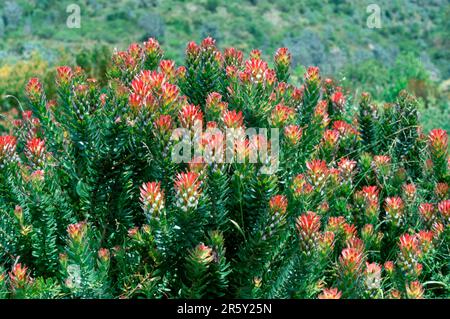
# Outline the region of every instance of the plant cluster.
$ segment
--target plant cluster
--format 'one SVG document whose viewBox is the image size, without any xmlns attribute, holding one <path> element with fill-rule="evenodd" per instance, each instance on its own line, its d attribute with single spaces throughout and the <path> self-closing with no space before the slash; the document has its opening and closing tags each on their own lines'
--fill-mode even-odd
<svg viewBox="0 0 450 319">
<path fill-rule="evenodd" d="M 346 298 L 448 298 L 450 294 L 450 174 L 447 131 L 435 129 L 425 136 L 418 121 L 417 100 L 406 92 L 401 92 L 396 101 L 380 106 L 373 103 L 368 92 L 358 97 L 356 116 L 347 92 L 331 79 L 322 78 L 318 67 L 308 67 L 299 86 L 290 83 L 291 53 L 285 48 L 278 49 L 272 61 L 264 61 L 260 50 L 252 50 L 247 60 L 241 51 L 230 47 L 221 52 L 209 36 L 199 44 L 191 42 L 186 46 L 184 66 L 176 66 L 174 61 L 165 58 L 159 43 L 152 38 L 140 45 L 134 43 L 125 51 L 114 51 L 108 73 L 108 84 L 103 86 L 78 67 L 58 66 L 55 79 L 59 98 L 48 101 L 41 81 L 31 78 L 25 89 L 30 110 L 14 121 L 12 134 L 0 136 L 0 297 L 7 298 Z M 279 152 L 251 159 L 262 147 L 275 148 L 272 139 L 262 134 L 237 136 L 230 147 L 220 148 L 223 129 L 256 128 L 279 128 Z M 186 163 L 174 162 L 172 156 L 185 137 L 203 152 Z M 273 162 L 278 162 L 277 170 L 268 174 L 260 169 Z M 216 160 L 229 150 L 235 159 L 229 162 Z M 183 127 L 188 135 L 172 134 Z"/>
</svg>

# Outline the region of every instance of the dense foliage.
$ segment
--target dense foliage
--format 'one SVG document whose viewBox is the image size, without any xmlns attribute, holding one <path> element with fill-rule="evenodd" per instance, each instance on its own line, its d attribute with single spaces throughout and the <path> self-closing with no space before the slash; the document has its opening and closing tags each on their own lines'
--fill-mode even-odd
<svg viewBox="0 0 450 319">
<path fill-rule="evenodd" d="M 246 51 L 257 48 L 267 55 L 280 46 L 289 47 L 292 55 L 292 77 L 301 77 L 304 71 L 301 65 L 315 65 L 320 67 L 322 75 L 339 80 L 358 95 L 366 89 L 375 101 L 392 101 L 402 89 L 407 89 L 417 97 L 420 103 L 422 120 L 426 133 L 435 126 L 450 130 L 450 115 L 448 103 L 450 70 L 449 53 L 449 20 L 450 6 L 447 0 L 409 0 L 401 1 L 379 0 L 375 2 L 380 8 L 381 28 L 369 28 L 366 21 L 373 12 L 366 10 L 374 1 L 324 0 L 227 0 L 76 0 L 0 0 L 0 112 L 18 106 L 12 95 L 23 100 L 23 87 L 30 76 L 39 76 L 46 88 L 47 97 L 54 98 L 55 88 L 51 79 L 54 75 L 54 66 L 77 64 L 100 82 L 105 82 L 105 62 L 109 60 L 112 48 L 125 49 L 130 42 L 155 36 L 166 48 L 166 58 L 174 60 L 179 64 L 183 63 L 185 43 L 191 40 L 198 41 L 207 36 L 215 38 L 220 48 L 231 47 Z M 66 22 L 73 12 L 67 8 L 75 4 L 80 6 L 80 28 L 68 28 Z"/>
<path fill-rule="evenodd" d="M 33 77 L 26 86 L 29 110 L 13 121 L 13 132 L 0 138 L 0 298 L 212 298 L 221 297 L 286 298 L 448 298 L 450 294 L 450 210 L 448 136 L 446 130 L 436 129 L 425 135 L 420 128 L 416 99 L 404 91 L 391 103 L 376 105 L 367 92 L 360 96 L 354 111 L 346 91 L 331 79 L 321 77 L 318 67 L 307 67 L 300 84 L 290 83 L 291 53 L 285 48 L 278 49 L 271 62 L 264 61 L 259 50 L 253 50 L 246 61 L 241 51 L 231 47 L 220 52 L 212 38 L 205 38 L 199 45 L 191 41 L 186 47 L 184 65 L 176 67 L 174 61 L 166 59 L 158 42 L 154 38 L 113 54 L 106 86 L 88 77 L 80 67 L 59 67 L 56 72 L 57 100 L 47 99 L 41 81 Z M 261 156 L 263 148 L 275 149 L 274 130 L 267 137 L 260 131 L 251 136 L 240 135 L 242 128 L 276 128 L 280 130 L 279 151 Z M 193 143 L 183 149 L 183 154 L 192 147 L 200 152 L 188 157 L 189 163 L 176 163 L 172 156 L 186 140 Z M 224 149 L 220 148 L 225 128 L 234 129 L 236 139 Z M 233 161 L 216 160 L 230 150 Z M 265 166 L 277 162 L 276 171 L 264 171 Z M 177 133 L 176 128 L 185 128 L 184 134 Z"/>
</svg>

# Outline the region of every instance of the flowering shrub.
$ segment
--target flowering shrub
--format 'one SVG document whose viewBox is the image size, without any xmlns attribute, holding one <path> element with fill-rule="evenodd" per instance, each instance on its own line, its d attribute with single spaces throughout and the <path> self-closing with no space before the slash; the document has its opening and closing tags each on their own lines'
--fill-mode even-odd
<svg viewBox="0 0 450 319">
<path fill-rule="evenodd" d="M 379 107 L 371 102 L 369 94 L 363 93 L 354 112 L 344 89 L 329 79 L 322 79 L 318 67 L 308 68 L 299 87 L 289 83 L 290 54 L 287 48 L 278 49 L 272 62 L 263 61 L 261 51 L 253 50 L 246 61 L 243 53 L 233 48 L 220 51 L 210 37 L 197 44 L 192 42 L 187 45 L 185 65 L 177 67 L 173 61 L 164 59 L 164 52 L 154 38 L 113 54 L 107 87 L 102 87 L 77 67 L 60 66 L 56 73 L 58 100 L 47 100 L 43 86 L 38 79 L 31 79 L 25 89 L 30 109 L 13 122 L 14 131 L 0 139 L 0 298 L 205 298 L 226 297 L 257 298 L 431 298 L 450 296 L 450 210 L 448 136 L 444 130 L 436 129 L 425 135 L 419 127 L 416 100 L 403 91 L 394 103 Z M 241 134 L 247 128 L 273 129 L 268 137 L 260 130 L 253 135 Z M 226 143 L 230 130 L 235 139 Z M 184 161 L 174 160 L 182 151 Z M 261 170 L 270 164 L 273 170 Z"/>
</svg>

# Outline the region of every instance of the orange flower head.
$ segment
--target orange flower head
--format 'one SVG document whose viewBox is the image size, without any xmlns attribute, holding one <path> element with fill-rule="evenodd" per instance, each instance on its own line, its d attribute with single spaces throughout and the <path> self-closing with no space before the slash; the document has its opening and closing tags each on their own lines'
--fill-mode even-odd
<svg viewBox="0 0 450 319">
<path fill-rule="evenodd" d="M 302 136 L 303 132 L 302 128 L 296 125 L 289 125 L 284 128 L 284 135 L 287 141 L 290 145 L 297 145 L 299 142 Z"/>
<path fill-rule="evenodd" d="M 430 225 L 431 224 L 436 220 L 436 213 L 434 205 L 431 203 L 421 203 L 419 207 L 419 211 L 420 215 L 425 222 Z"/>
<path fill-rule="evenodd" d="M 261 83 L 263 82 L 265 73 L 268 68 L 267 62 L 263 61 L 264 60 L 258 59 L 253 58 L 247 61 L 246 60 L 245 69 L 245 74 L 248 74 L 249 78 L 249 80 L 253 82 L 254 83 Z"/>
<path fill-rule="evenodd" d="M 87 226 L 86 222 L 78 222 L 80 223 L 72 224 L 68 225 L 67 230 L 70 239 L 77 243 L 81 243 L 87 234 Z"/>
<path fill-rule="evenodd" d="M 434 192 L 439 199 L 442 200 L 446 199 L 449 193 L 449 186 L 447 183 L 441 182 L 443 183 L 437 183 L 435 187 Z"/>
<path fill-rule="evenodd" d="M 73 72 L 71 68 L 67 66 L 61 66 L 57 68 L 57 76 L 56 80 L 58 85 L 68 85 L 72 79 L 73 77 Z"/>
<path fill-rule="evenodd" d="M 414 281 L 409 284 L 409 286 L 407 283 L 406 288 L 406 294 L 409 299 L 422 299 L 424 294 L 423 287 L 420 283 L 419 281 Z"/>
<path fill-rule="evenodd" d="M 31 102 L 38 102 L 43 94 L 42 84 L 40 82 L 38 78 L 31 78 L 28 82 L 25 89 L 27 97 L 29 98 Z"/>
<path fill-rule="evenodd" d="M 13 267 L 11 272 L 9 272 L 9 276 L 11 284 L 11 285 L 14 289 L 19 289 L 24 288 L 27 284 L 31 282 L 31 278 L 28 274 L 28 268 L 20 263 L 16 263 Z"/>
<path fill-rule="evenodd" d="M 448 141 L 448 135 L 446 131 L 442 129 L 435 129 L 430 131 L 429 136 L 429 141 L 432 154 L 437 157 L 443 157 L 447 153 Z"/>
<path fill-rule="evenodd" d="M 162 73 L 165 74 L 168 79 L 173 79 L 175 76 L 175 61 L 171 60 L 161 60 L 159 64 L 159 68 Z"/>
<path fill-rule="evenodd" d="M 152 38 L 149 38 L 148 40 L 143 43 L 144 49 L 144 51 L 147 56 L 154 57 L 158 57 L 162 56 L 162 52 L 163 53 L 159 43 L 156 39 Z"/>
<path fill-rule="evenodd" d="M 402 223 L 402 219 L 404 212 L 404 205 L 403 200 L 399 197 L 387 197 L 385 200 L 385 208 L 387 215 L 386 214 L 386 219 L 391 222 L 395 225 L 398 226 Z"/>
<path fill-rule="evenodd" d="M 316 186 L 322 185 L 325 181 L 328 175 L 329 171 L 326 162 L 322 160 L 316 159 L 306 163 L 306 166 L 308 170 L 308 175 L 313 185 Z"/>
<path fill-rule="evenodd" d="M 346 248 L 342 250 L 342 251 L 338 261 L 339 268 L 341 275 L 345 277 L 349 276 L 353 277 L 354 276 L 362 271 L 363 256 L 362 252 L 358 249 L 354 248 Z"/>
<path fill-rule="evenodd" d="M 288 67 L 290 65 L 291 61 L 291 54 L 287 48 L 283 47 L 278 49 L 275 54 L 275 63 L 284 67 Z"/>
<path fill-rule="evenodd" d="M 342 295 L 342 293 L 336 288 L 324 288 L 322 292 L 318 297 L 318 299 L 340 299 Z"/>
<path fill-rule="evenodd" d="M 279 104 L 272 110 L 271 117 L 271 124 L 275 127 L 280 127 L 293 122 L 295 118 L 295 111 L 291 108 L 281 104 Z"/>
<path fill-rule="evenodd" d="M 243 61 L 243 52 L 232 47 L 230 48 L 226 48 L 224 52 L 224 56 L 225 64 L 228 66 L 232 65 L 233 66 L 241 66 Z"/>
<path fill-rule="evenodd" d="M 181 209 L 186 212 L 191 209 L 195 209 L 197 207 L 201 193 L 199 175 L 194 172 L 188 172 L 186 173 L 180 173 L 176 176 L 175 183 L 175 187 L 177 200 L 176 205 Z"/>
<path fill-rule="evenodd" d="M 155 120 L 154 125 L 156 129 L 160 134 L 164 134 L 169 132 L 172 127 L 172 119 L 170 115 L 161 115 Z"/>
</svg>

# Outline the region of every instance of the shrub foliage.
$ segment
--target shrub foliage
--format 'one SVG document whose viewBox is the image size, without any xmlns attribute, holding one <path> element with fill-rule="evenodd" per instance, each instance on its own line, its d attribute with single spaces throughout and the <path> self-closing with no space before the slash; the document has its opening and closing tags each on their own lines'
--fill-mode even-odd
<svg viewBox="0 0 450 319">
<path fill-rule="evenodd" d="M 166 60 L 158 41 L 151 39 L 113 54 L 106 86 L 87 76 L 80 67 L 59 67 L 56 72 L 57 100 L 47 100 L 41 81 L 33 77 L 26 86 L 29 109 L 13 122 L 14 131 L 0 137 L 0 297 L 5 298 L 318 298 L 394 298 L 449 297 L 450 221 L 448 136 L 444 130 L 436 129 L 424 136 L 418 123 L 417 100 L 406 92 L 401 92 L 396 101 L 380 106 L 374 104 L 369 94 L 353 99 L 331 79 L 322 79 L 318 67 L 308 67 L 299 86 L 289 83 L 291 56 L 287 48 L 279 48 L 271 62 L 264 61 L 259 50 L 253 50 L 246 61 L 239 50 L 228 48 L 221 52 L 210 37 L 197 44 L 192 42 L 187 45 L 185 65 L 176 67 L 174 61 Z M 279 152 L 251 159 L 252 151 L 261 151 L 263 144 L 273 151 L 273 139 L 263 135 L 241 136 L 223 149 L 215 147 L 224 140 L 223 128 L 279 128 Z M 172 155 L 187 138 L 201 154 L 181 163 L 174 161 Z M 229 151 L 234 161 L 213 161 Z M 277 169 L 268 173 L 263 168 L 278 161 Z M 189 134 L 173 134 L 175 128 L 185 128 Z"/>
</svg>

